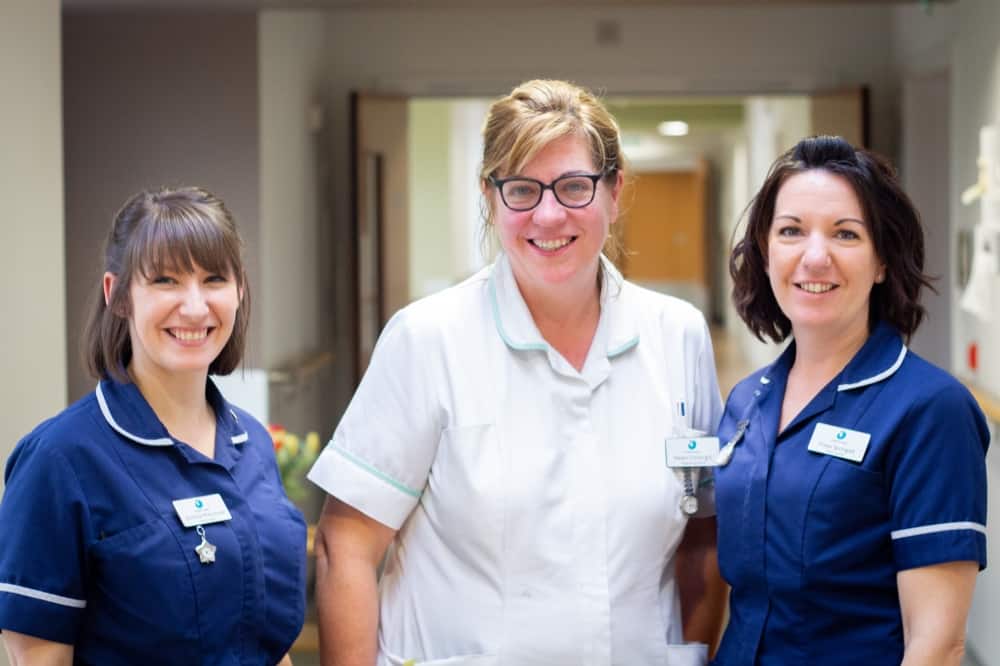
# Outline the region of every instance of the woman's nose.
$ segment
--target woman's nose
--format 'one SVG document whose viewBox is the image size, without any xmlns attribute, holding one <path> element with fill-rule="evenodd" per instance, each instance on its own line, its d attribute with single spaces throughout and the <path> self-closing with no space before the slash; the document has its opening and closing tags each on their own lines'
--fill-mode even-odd
<svg viewBox="0 0 1000 666">
<path fill-rule="evenodd" d="M 825 239 L 812 237 L 808 241 L 803 254 L 802 263 L 807 269 L 814 270 L 822 270 L 829 267 L 832 263 L 830 252 Z"/>
<path fill-rule="evenodd" d="M 534 210 L 533 218 L 536 223 L 541 224 L 553 224 L 562 222 L 565 217 L 566 208 L 556 199 L 553 190 L 544 190 L 541 200 Z"/>
<path fill-rule="evenodd" d="M 204 315 L 208 311 L 207 300 L 201 285 L 196 283 L 185 289 L 182 300 L 180 310 L 183 315 L 193 317 L 199 317 Z"/>
</svg>

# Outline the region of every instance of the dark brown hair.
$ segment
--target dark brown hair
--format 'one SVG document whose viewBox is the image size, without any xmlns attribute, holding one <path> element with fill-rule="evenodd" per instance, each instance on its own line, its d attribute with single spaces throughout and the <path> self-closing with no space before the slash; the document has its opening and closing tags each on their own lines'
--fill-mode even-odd
<svg viewBox="0 0 1000 666">
<path fill-rule="evenodd" d="M 730 258 L 729 269 L 734 283 L 732 297 L 736 310 L 754 335 L 762 341 L 768 338 L 779 343 L 791 334 L 791 322 L 781 310 L 772 291 L 767 273 L 767 242 L 779 190 L 790 176 L 811 170 L 820 169 L 843 178 L 850 184 L 862 208 L 878 259 L 885 265 L 885 281 L 874 285 L 870 296 L 869 327 L 882 319 L 891 324 L 908 340 L 918 327 L 926 311 L 919 301 L 922 287 L 932 288 L 930 277 L 923 272 L 924 238 L 918 212 L 901 187 L 895 172 L 889 162 L 874 152 L 854 147 L 841 137 L 815 136 L 803 140 L 778 158 L 772 166 L 764 183 L 749 205 L 745 233 L 735 244 Z"/>
<path fill-rule="evenodd" d="M 250 315 L 250 298 L 242 256 L 242 243 L 231 214 L 221 200 L 206 190 L 194 186 L 174 189 L 145 190 L 130 197 L 116 215 L 105 244 L 103 269 L 117 276 L 106 304 L 100 286 L 86 326 L 83 344 L 88 370 L 97 379 L 112 378 L 122 383 L 130 381 L 126 369 L 133 355 L 128 325 L 131 314 L 130 287 L 136 273 L 147 279 L 163 272 L 193 272 L 197 265 L 208 271 L 232 277 L 242 295 L 231 336 L 222 350 L 209 367 L 209 373 L 224 375 L 230 373 L 240 364 L 245 349 Z"/>
</svg>

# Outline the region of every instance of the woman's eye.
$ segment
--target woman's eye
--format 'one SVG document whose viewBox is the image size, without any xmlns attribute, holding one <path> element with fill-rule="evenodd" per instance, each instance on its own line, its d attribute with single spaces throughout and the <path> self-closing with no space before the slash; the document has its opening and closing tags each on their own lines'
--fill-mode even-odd
<svg viewBox="0 0 1000 666">
<path fill-rule="evenodd" d="M 206 282 L 210 282 L 223 283 L 228 281 L 228 278 L 226 276 L 219 274 L 214 274 L 206 277 Z"/>
<path fill-rule="evenodd" d="M 800 234 L 800 230 L 797 226 L 789 225 L 790 226 L 779 227 L 777 234 L 779 236 L 792 237 Z"/>
<path fill-rule="evenodd" d="M 845 229 L 841 229 L 837 231 L 837 238 L 841 240 L 857 240 L 861 237 L 859 234 L 851 230 Z"/>
<path fill-rule="evenodd" d="M 174 283 L 174 279 L 172 277 L 164 275 L 160 275 L 152 278 L 150 281 L 151 284 L 170 284 Z"/>
</svg>

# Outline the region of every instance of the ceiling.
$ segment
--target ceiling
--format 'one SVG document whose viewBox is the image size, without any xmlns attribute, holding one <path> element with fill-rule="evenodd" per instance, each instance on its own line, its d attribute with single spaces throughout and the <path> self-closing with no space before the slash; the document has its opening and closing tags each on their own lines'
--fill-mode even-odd
<svg viewBox="0 0 1000 666">
<path fill-rule="evenodd" d="M 209 9 L 234 10 L 281 9 L 371 9 L 382 8 L 405 9 L 460 8 L 494 8 L 498 6 L 496 0 L 62 0 L 62 7 L 70 9 Z M 669 6 L 698 6 L 715 5 L 719 6 L 870 5 L 951 3 L 955 0 L 505 0 L 503 6 L 539 7 L 543 6 L 562 7 L 597 7 L 606 9 L 616 7 Z"/>
</svg>

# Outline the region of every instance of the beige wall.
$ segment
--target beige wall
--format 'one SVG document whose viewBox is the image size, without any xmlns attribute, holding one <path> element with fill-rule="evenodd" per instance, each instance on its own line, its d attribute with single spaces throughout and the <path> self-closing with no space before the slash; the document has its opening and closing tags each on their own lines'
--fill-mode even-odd
<svg viewBox="0 0 1000 666">
<path fill-rule="evenodd" d="M 0 308 L 5 318 L 0 334 L 2 384 L 0 394 L 3 411 L 0 421 L 0 461 L 5 461 L 16 442 L 40 421 L 66 406 L 65 314 L 63 252 L 63 169 L 61 103 L 60 21 L 58 0 L 4 0 L 0 5 L 0 77 L 5 90 L 0 108 L 0 197 L 3 211 L 0 235 L 0 245 L 5 248 L 0 291 Z"/>
<path fill-rule="evenodd" d="M 5 462 L 17 441 L 43 419 L 53 415 L 66 405 L 65 322 L 63 272 L 63 214 L 60 34 L 59 0 L 6 0 L 0 4 L 0 80 L 12 94 L 5 95 L 0 110 L 0 199 L 3 203 L 3 221 L 0 225 L 0 243 L 5 249 L 0 305 L 6 321 L 0 334 L 2 384 L 0 398 L 4 410 L 0 419 L 0 463 Z M 6 651 L 0 648 L 0 666 L 8 666 Z M 0 474 L 0 494 L 4 485 Z"/>
<path fill-rule="evenodd" d="M 320 244 L 323 223 L 329 224 L 324 183 L 319 182 L 326 89 L 324 71 L 325 24 L 323 12 L 264 12 L 259 15 L 259 49 L 260 159 L 259 182 L 260 222 L 260 279 L 254 284 L 261 306 L 255 310 L 263 333 L 260 342 L 262 367 L 270 369 L 295 362 L 316 351 L 320 344 L 321 309 L 333 306 L 324 295 L 319 275 L 321 266 L 330 252 Z"/>
</svg>

